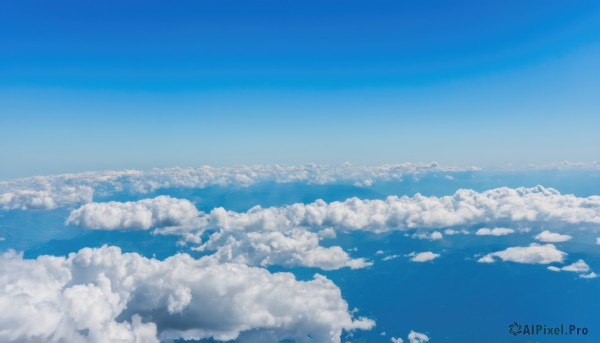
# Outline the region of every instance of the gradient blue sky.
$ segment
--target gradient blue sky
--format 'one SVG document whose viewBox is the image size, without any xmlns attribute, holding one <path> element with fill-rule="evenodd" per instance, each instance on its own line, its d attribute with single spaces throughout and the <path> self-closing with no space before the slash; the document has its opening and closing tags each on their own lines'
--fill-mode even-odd
<svg viewBox="0 0 600 343">
<path fill-rule="evenodd" d="M 201 165 L 229 165 L 263 163 L 341 163 L 370 164 L 411 161 L 436 161 L 447 164 L 474 164 L 487 167 L 563 161 L 600 161 L 600 2 L 596 1 L 190 1 L 45 1 L 9 0 L 0 4 L 0 178 L 88 170 Z"/>
</svg>

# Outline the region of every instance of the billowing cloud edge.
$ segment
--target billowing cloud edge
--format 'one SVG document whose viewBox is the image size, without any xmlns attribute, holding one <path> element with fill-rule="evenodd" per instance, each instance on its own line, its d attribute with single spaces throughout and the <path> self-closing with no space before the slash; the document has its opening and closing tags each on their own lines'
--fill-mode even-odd
<svg viewBox="0 0 600 343">
<path fill-rule="evenodd" d="M 284 339 L 306 340 L 309 336 L 320 342 L 339 342 L 343 331 L 368 330 L 374 327 L 374 320 L 356 317 L 343 299 L 339 288 L 324 276 L 316 274 L 312 280 L 298 282 L 291 273 L 271 273 L 264 269 L 229 263 L 221 264 L 209 259 L 194 259 L 186 254 L 179 254 L 162 261 L 146 258 L 135 253 L 122 253 L 119 248 L 105 246 L 95 249 L 85 248 L 66 257 L 41 256 L 36 259 L 24 259 L 21 255 L 11 251 L 0 255 L 0 287 L 4 290 L 0 295 L 0 340 L 8 342 L 66 341 L 73 342 L 154 342 L 179 338 L 190 339 L 212 338 L 221 341 L 236 339 L 247 342 L 277 341 Z"/>
</svg>

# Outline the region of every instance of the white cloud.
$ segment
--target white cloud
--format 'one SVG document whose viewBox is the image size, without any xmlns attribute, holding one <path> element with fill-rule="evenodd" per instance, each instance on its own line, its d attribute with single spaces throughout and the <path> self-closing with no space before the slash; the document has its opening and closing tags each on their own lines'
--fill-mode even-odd
<svg viewBox="0 0 600 343">
<path fill-rule="evenodd" d="M 579 273 L 586 273 L 590 271 L 590 269 L 588 265 L 581 259 L 576 262 L 570 265 L 560 268 L 564 271 L 569 271 Z"/>
<path fill-rule="evenodd" d="M 560 242 L 564 242 L 572 239 L 572 236 L 555 233 L 546 230 L 535 236 L 535 239 L 544 242 L 555 243 Z"/>
<path fill-rule="evenodd" d="M 391 340 L 392 343 L 403 343 L 403 339 L 402 338 L 398 338 L 392 337 Z"/>
<path fill-rule="evenodd" d="M 443 238 L 443 236 L 440 232 L 436 231 L 435 231 L 431 233 L 430 238 L 433 240 L 438 240 Z"/>
<path fill-rule="evenodd" d="M 530 264 L 547 264 L 557 262 L 562 263 L 566 254 L 558 249 L 552 244 L 541 245 L 534 243 L 526 247 L 511 247 L 504 250 L 488 254 L 480 258 L 477 262 L 488 263 L 493 263 L 495 257 L 502 259 L 503 261 L 507 261 Z"/>
<path fill-rule="evenodd" d="M 202 251 L 215 251 L 211 257 L 221 262 L 227 261 L 256 266 L 281 265 L 286 266 L 300 266 L 315 267 L 330 270 L 348 267 L 353 269 L 364 268 L 373 264 L 361 258 L 353 260 L 340 246 L 335 246 L 326 248 L 319 245 L 319 238 L 318 234 L 298 228 L 287 231 L 276 231 L 272 230 L 260 231 L 228 230 L 222 230 L 212 234 L 206 243 L 195 249 Z"/>
<path fill-rule="evenodd" d="M 391 196 L 383 200 L 366 200 L 355 198 L 327 203 L 321 200 L 306 204 L 301 203 L 280 207 L 263 208 L 258 205 L 246 212 L 239 213 L 219 208 L 213 209 L 207 217 L 206 223 L 209 227 L 260 230 L 283 230 L 298 227 L 308 227 L 312 229 L 330 228 L 341 230 L 363 230 L 377 232 L 384 232 L 393 230 L 442 228 L 500 221 L 523 222 L 545 222 L 570 224 L 587 223 L 600 224 L 600 196 L 581 198 L 570 195 L 562 195 L 555 190 L 538 186 L 533 188 L 498 188 L 479 193 L 472 190 L 459 190 L 453 196 L 435 197 L 426 197 L 418 194 L 413 197 L 401 197 Z M 440 238 L 441 233 L 437 232 L 432 238 Z"/>
<path fill-rule="evenodd" d="M 466 235 L 470 233 L 468 231 L 463 229 L 461 230 L 450 229 L 446 229 L 445 231 L 444 229 L 444 234 L 451 236 L 451 235 L 464 234 Z"/>
<path fill-rule="evenodd" d="M 408 336 L 409 343 L 422 343 L 427 342 L 429 341 L 429 337 L 427 335 L 411 330 Z"/>
<path fill-rule="evenodd" d="M 600 238 L 599 236 L 596 240 L 596 244 L 599 245 L 600 245 Z"/>
<path fill-rule="evenodd" d="M 163 261 L 146 258 L 134 253 L 122 253 L 118 247 L 105 247 L 95 249 L 86 248 L 65 257 L 41 256 L 34 260 L 27 260 L 13 252 L 0 255 L 0 289 L 0 341 L 8 342 L 66 341 L 71 342 L 157 342 L 157 340 L 214 338 L 222 341 L 236 339 L 249 342 L 277 341 L 282 339 L 309 340 L 338 343 L 343 330 L 370 329 L 375 323 L 368 319 L 353 317 L 337 286 L 323 276 L 317 274 L 310 281 L 297 281 L 291 273 L 272 274 L 264 269 L 235 264 L 217 264 L 209 259 L 196 260 L 185 254 L 175 255 Z"/>
<path fill-rule="evenodd" d="M 66 186 L 58 190 L 49 186 L 39 190 L 31 189 L 19 189 L 3 193 L 0 193 L 0 209 L 5 210 L 47 210 L 56 208 L 60 206 L 70 206 L 88 202 L 92 200 L 93 191 L 91 187 L 85 186 Z"/>
<path fill-rule="evenodd" d="M 318 232 L 319 239 L 323 240 L 324 239 L 333 239 L 337 237 L 336 231 L 334 229 L 330 228 L 326 228 Z"/>
<path fill-rule="evenodd" d="M 120 230 L 129 229 L 148 229 L 152 227 L 178 226 L 193 225 L 198 219 L 200 213 L 192 203 L 184 199 L 177 199 L 166 196 L 160 196 L 150 199 L 146 199 L 134 202 L 117 202 L 93 203 L 86 204 L 71 212 L 66 223 L 91 229 Z"/>
<path fill-rule="evenodd" d="M 424 252 L 416 253 L 414 252 L 410 254 L 411 258 L 410 260 L 413 262 L 424 262 L 431 261 L 441 256 L 439 255 L 441 254 L 437 254 L 430 251 L 426 251 L 428 252 Z"/>
<path fill-rule="evenodd" d="M 497 236 L 501 236 L 511 234 L 515 232 L 515 230 L 514 229 L 506 228 L 491 228 L 493 229 L 485 228 L 481 228 L 475 232 L 476 235 L 480 235 L 481 236 L 486 235 Z"/>
<path fill-rule="evenodd" d="M 591 271 L 589 266 L 581 258 L 579 260 L 569 265 L 560 268 L 555 266 L 549 266 L 547 270 L 556 271 L 554 272 L 566 271 L 578 273 L 580 278 L 590 279 L 598 276 L 593 272 Z"/>
<path fill-rule="evenodd" d="M 383 261 L 387 261 L 399 258 L 401 256 L 399 255 L 389 255 L 382 258 Z"/>
<path fill-rule="evenodd" d="M 274 182 L 278 183 L 299 182 L 311 184 L 325 184 L 339 182 L 358 183 L 362 186 L 369 186 L 378 181 L 400 180 L 407 175 L 415 175 L 432 172 L 455 172 L 479 170 L 475 167 L 443 167 L 435 163 L 404 163 L 368 167 L 348 165 L 332 166 L 312 164 L 297 166 L 262 165 L 218 168 L 212 167 L 154 169 L 147 171 L 128 170 L 122 171 L 106 171 L 33 177 L 0 181 L 0 209 L 6 210 L 51 209 L 58 207 L 70 206 L 91 201 L 93 194 L 108 195 L 118 192 L 137 193 L 146 193 L 165 188 L 203 188 L 214 185 L 221 186 L 246 187 L 261 182 Z"/>
</svg>

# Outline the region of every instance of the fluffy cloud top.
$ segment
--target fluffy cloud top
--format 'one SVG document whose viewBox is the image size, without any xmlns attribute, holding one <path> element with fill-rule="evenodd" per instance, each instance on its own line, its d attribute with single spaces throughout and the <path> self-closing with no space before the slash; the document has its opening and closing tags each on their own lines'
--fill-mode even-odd
<svg viewBox="0 0 600 343">
<path fill-rule="evenodd" d="M 401 180 L 404 176 L 433 172 L 456 172 L 480 169 L 475 167 L 443 167 L 435 163 L 405 163 L 365 167 L 346 164 L 338 166 L 319 165 L 313 164 L 297 166 L 263 165 L 218 168 L 212 167 L 153 169 L 149 171 L 140 171 L 134 170 L 90 172 L 49 176 L 40 176 L 10 180 L 0 181 L 0 208 L 5 210 L 50 209 L 58 207 L 69 206 L 91 201 L 93 193 L 108 195 L 118 192 L 139 193 L 146 193 L 165 188 L 202 188 L 213 185 L 223 186 L 244 187 L 263 182 L 285 183 L 290 182 L 303 182 L 311 184 L 324 184 L 338 182 L 356 183 L 367 187 L 378 181 Z"/>
<path fill-rule="evenodd" d="M 223 230 L 211 235 L 208 241 L 197 249 L 201 251 L 208 250 L 216 251 L 211 257 L 223 262 L 228 261 L 257 266 L 265 266 L 272 265 L 316 267 L 326 270 L 339 269 L 345 267 L 349 267 L 353 269 L 364 268 L 373 264 L 361 258 L 353 260 L 340 246 L 335 246 L 326 248 L 319 245 L 319 234 L 298 228 L 287 231 L 255 231 L 233 230 Z"/>
<path fill-rule="evenodd" d="M 564 242 L 572 239 L 572 236 L 568 235 L 558 234 L 560 233 L 554 233 L 547 230 L 546 230 L 535 236 L 535 239 L 544 242 L 554 243 L 559 242 Z"/>
<path fill-rule="evenodd" d="M 209 259 L 196 260 L 185 254 L 176 255 L 163 261 L 145 258 L 137 254 L 122 253 L 118 247 L 104 247 L 96 249 L 86 248 L 65 257 L 41 256 L 34 260 L 27 260 L 12 252 L 0 255 L 0 289 L 0 340 L 4 342 L 155 342 L 179 338 L 190 339 L 212 338 L 222 341 L 237 339 L 243 342 L 274 342 L 284 339 L 308 341 L 309 337 L 320 342 L 339 342 L 343 330 L 370 329 L 375 325 L 371 320 L 353 317 L 338 288 L 327 278 L 317 274 L 312 281 L 299 282 L 289 273 L 270 274 L 267 270 L 235 264 L 219 264 Z"/>
<path fill-rule="evenodd" d="M 547 264 L 557 262 L 562 263 L 566 255 L 567 254 L 559 250 L 552 244 L 540 245 L 533 243 L 526 247 L 511 247 L 504 250 L 488 254 L 480 258 L 477 262 L 488 263 L 493 263 L 495 257 L 499 258 L 504 261 L 508 261 L 520 263 L 533 264 Z"/>
<path fill-rule="evenodd" d="M 92 229 L 103 229 L 108 230 L 123 229 L 148 229 L 152 227 L 179 226 L 191 225 L 198 220 L 199 212 L 193 204 L 187 200 L 183 199 L 177 199 L 166 196 L 160 196 L 150 199 L 146 199 L 134 202 L 118 202 L 92 203 L 86 204 L 71 212 L 66 223 Z"/>
<path fill-rule="evenodd" d="M 441 256 L 439 255 L 441 254 L 437 254 L 430 251 L 426 251 L 428 252 L 424 252 L 416 253 L 414 252 L 410 254 L 411 258 L 410 260 L 413 262 L 424 262 L 431 261 Z"/>
<path fill-rule="evenodd" d="M 511 234 L 515 232 L 514 229 L 506 228 L 495 228 L 491 229 L 487 228 L 481 228 L 474 233 L 477 235 L 483 236 L 481 235 L 501 236 Z"/>
<path fill-rule="evenodd" d="M 92 201 L 93 191 L 91 187 L 78 185 L 80 186 L 66 186 L 59 189 L 48 186 L 41 189 L 19 189 L 3 193 L 0 193 L 0 209 L 5 210 L 47 210 L 56 208 L 60 206 L 65 206 L 76 205 Z"/>
<path fill-rule="evenodd" d="M 329 227 L 346 230 L 365 230 L 377 232 L 406 229 L 450 227 L 500 221 L 533 222 L 591 223 L 600 224 L 600 196 L 581 198 L 570 195 L 561 195 L 558 191 L 539 186 L 532 188 L 499 188 L 481 192 L 470 190 L 459 190 L 453 196 L 435 197 L 428 197 L 418 194 L 412 197 L 401 197 L 391 196 L 383 200 L 364 200 L 355 198 L 327 203 L 321 200 L 308 204 L 297 204 L 281 207 L 262 208 L 258 206 L 246 212 L 240 213 L 218 208 L 211 211 L 208 226 L 224 228 L 273 229 L 288 229 L 296 227 L 324 228 Z"/>
</svg>

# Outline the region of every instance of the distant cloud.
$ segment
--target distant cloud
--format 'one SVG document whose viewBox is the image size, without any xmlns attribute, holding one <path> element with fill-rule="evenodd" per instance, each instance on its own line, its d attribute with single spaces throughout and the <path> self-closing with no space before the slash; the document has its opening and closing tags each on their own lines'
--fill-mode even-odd
<svg viewBox="0 0 600 343">
<path fill-rule="evenodd" d="M 484 236 L 482 235 L 501 236 L 511 234 L 515 232 L 515 230 L 514 229 L 506 228 L 495 228 L 491 229 L 487 228 L 482 228 L 478 230 L 474 233 L 477 235 Z"/>
<path fill-rule="evenodd" d="M 556 262 L 562 263 L 566 255 L 567 254 L 559 250 L 552 244 L 541 245 L 534 243 L 526 247 L 512 247 L 505 250 L 488 254 L 480 258 L 477 262 L 486 263 L 493 263 L 495 258 L 499 258 L 504 261 L 531 264 L 548 264 Z"/>
<path fill-rule="evenodd" d="M 441 254 L 437 254 L 430 251 L 426 251 L 428 252 L 424 252 L 416 253 L 414 252 L 410 254 L 411 258 L 410 260 L 413 262 L 424 262 L 431 261 L 441 256 L 439 255 Z"/>
<path fill-rule="evenodd" d="M 535 239 L 544 242 L 555 243 L 560 242 L 564 242 L 572 239 L 572 236 L 564 234 L 554 233 L 546 230 L 535 236 Z"/>
<path fill-rule="evenodd" d="M 0 290 L 0 341 L 5 342 L 30 342 L 53 341 L 78 342 L 154 342 L 181 338 L 198 340 L 211 338 L 221 341 L 277 341 L 285 339 L 337 343 L 343 331 L 372 329 L 374 325 L 373 320 L 354 317 L 341 295 L 340 289 L 325 277 L 317 274 L 309 281 L 299 281 L 290 273 L 271 273 L 264 269 L 235 264 L 218 264 L 206 259 L 196 260 L 185 254 L 179 254 L 162 261 L 146 258 L 134 253 L 122 253 L 119 248 L 106 246 L 96 249 L 85 248 L 66 257 L 41 256 L 31 261 L 11 251 L 0 256 Z"/>
<path fill-rule="evenodd" d="M 272 182 L 279 183 L 300 182 L 310 184 L 325 184 L 341 182 L 367 187 L 382 181 L 401 180 L 408 175 L 441 172 L 456 172 L 480 170 L 476 167 L 446 167 L 433 163 L 404 163 L 376 166 L 354 166 L 347 164 L 333 166 L 312 164 L 296 166 L 264 165 L 233 167 L 210 167 L 154 169 L 147 171 L 130 170 L 90 172 L 49 176 L 40 176 L 9 180 L 0 180 L 0 209 L 7 210 L 50 209 L 72 206 L 91 201 L 94 194 L 108 195 L 120 192 L 133 193 L 146 193 L 165 188 L 202 188 L 214 186 L 247 187 L 260 182 Z"/>
<path fill-rule="evenodd" d="M 67 186 L 57 189 L 49 186 L 39 190 L 32 190 L 28 189 L 9 191 L 11 192 L 0 193 L 0 209 L 5 210 L 50 210 L 62 206 L 69 206 L 89 202 L 92 200 L 93 191 L 91 187 L 85 186 Z"/>
</svg>

